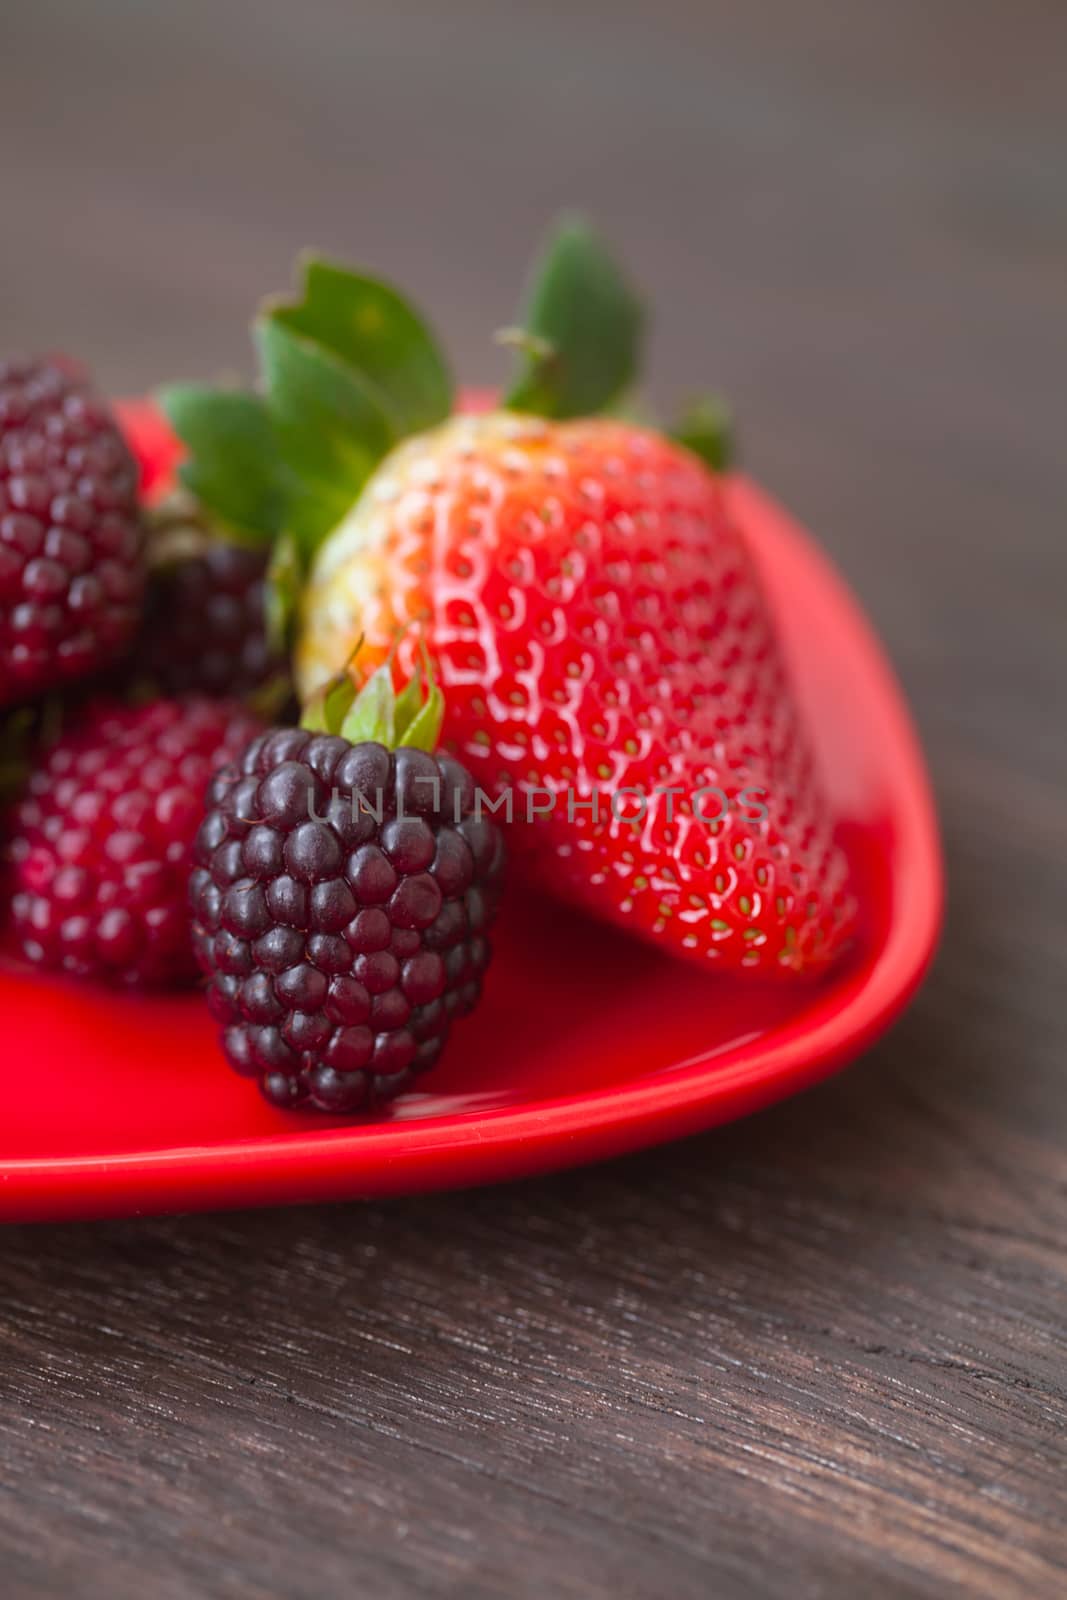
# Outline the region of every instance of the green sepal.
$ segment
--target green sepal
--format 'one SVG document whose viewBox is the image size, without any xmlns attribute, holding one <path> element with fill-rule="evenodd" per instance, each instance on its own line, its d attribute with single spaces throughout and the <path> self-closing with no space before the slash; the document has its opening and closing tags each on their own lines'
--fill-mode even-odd
<svg viewBox="0 0 1067 1600">
<path fill-rule="evenodd" d="M 277 538 L 271 551 L 265 582 L 265 606 L 267 638 L 272 650 L 280 654 L 288 651 L 306 570 L 297 542 L 291 534 L 284 533 Z"/>
<path fill-rule="evenodd" d="M 342 722 L 339 730 L 342 737 L 351 743 L 376 742 L 390 749 L 396 744 L 396 696 L 392 680 L 392 664 L 390 660 L 374 672 L 360 690 Z"/>
<path fill-rule="evenodd" d="M 339 734 L 351 743 L 376 742 L 392 750 L 407 745 L 431 752 L 436 748 L 444 718 L 445 699 L 434 677 L 432 664 L 423 645 L 422 661 L 398 695 L 394 687 L 393 674 L 396 645 L 388 658 L 367 680 L 357 692 L 352 671 L 361 646 L 357 646 L 345 667 L 307 701 L 300 724 L 309 731 Z M 428 691 L 424 700 L 422 692 L 424 680 Z"/>
<path fill-rule="evenodd" d="M 294 484 L 286 510 L 285 528 L 295 539 L 305 560 L 348 512 L 371 472 L 396 441 L 392 423 L 380 396 L 369 381 L 323 347 L 297 334 L 269 313 L 256 320 L 255 332 L 266 390 L 266 402 L 274 435 Z"/>
<path fill-rule="evenodd" d="M 398 737 L 410 724 L 418 713 L 423 704 L 422 689 L 422 665 L 417 663 L 411 678 L 396 697 L 395 714 L 395 727 Z"/>
<path fill-rule="evenodd" d="M 433 753 L 439 740 L 445 713 L 445 700 L 434 674 L 433 665 L 423 637 L 419 640 L 421 662 L 397 702 L 397 743 Z M 424 675 L 427 688 L 427 697 L 424 702 L 420 694 Z"/>
<path fill-rule="evenodd" d="M 417 748 L 431 753 L 436 749 L 444 719 L 445 703 L 442 691 L 436 683 L 431 683 L 427 698 L 411 720 L 402 728 L 398 726 L 397 744 Z"/>
<path fill-rule="evenodd" d="M 670 431 L 670 436 L 702 459 L 708 467 L 717 472 L 725 472 L 735 462 L 735 445 L 732 414 L 724 400 L 720 396 L 710 395 L 696 398 L 686 407 L 677 423 Z"/>
<path fill-rule="evenodd" d="M 454 387 L 444 356 L 433 333 L 405 298 L 384 281 L 307 253 L 300 259 L 303 271 L 302 300 L 275 304 L 269 313 L 279 324 L 325 348 L 374 385 L 390 412 L 396 434 L 402 436 L 429 428 L 451 414 Z"/>
<path fill-rule="evenodd" d="M 559 224 L 537 264 L 517 335 L 510 338 L 521 347 L 518 371 L 504 402 L 505 408 L 558 419 L 596 414 L 610 407 L 632 384 L 637 374 L 644 317 L 642 306 L 601 240 L 584 222 L 572 218 Z"/>
<path fill-rule="evenodd" d="M 334 733 L 341 727 L 356 698 L 356 686 L 347 668 L 330 680 L 311 696 L 304 709 L 300 721 L 300 727 L 314 733 Z"/>
<path fill-rule="evenodd" d="M 169 386 L 158 392 L 159 404 L 190 455 L 179 467 L 179 479 L 196 500 L 247 541 L 262 543 L 271 540 L 284 524 L 287 495 L 286 480 L 268 410 L 262 398 L 250 392 L 190 384 Z"/>
</svg>

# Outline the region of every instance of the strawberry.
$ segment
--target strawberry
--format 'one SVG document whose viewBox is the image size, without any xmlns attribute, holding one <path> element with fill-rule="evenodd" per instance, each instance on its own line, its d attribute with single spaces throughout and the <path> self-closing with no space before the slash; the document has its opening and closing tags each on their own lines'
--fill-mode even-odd
<svg viewBox="0 0 1067 1600">
<path fill-rule="evenodd" d="M 182 453 L 180 443 L 157 407 L 148 400 L 117 401 L 112 408 L 138 471 L 140 497 L 143 505 L 154 506 L 174 489 L 175 476 Z"/>
<path fill-rule="evenodd" d="M 386 658 L 399 632 L 419 619 L 449 705 L 442 745 L 460 756 L 510 829 L 513 852 L 538 884 L 708 967 L 765 974 L 820 971 L 844 949 L 856 921 L 846 860 L 837 843 L 745 534 L 730 518 L 721 477 L 723 437 L 716 412 L 704 404 L 672 438 L 612 414 L 636 374 L 641 309 L 596 238 L 576 224 L 561 231 L 543 259 L 521 329 L 505 336 L 519 347 L 519 371 L 502 409 L 453 418 L 446 370 L 428 330 L 385 285 L 316 260 L 307 263 L 302 300 L 268 307 L 256 326 L 265 382 L 262 396 L 178 389 L 165 402 L 192 455 L 184 476 L 191 491 L 270 534 L 278 597 L 300 595 L 297 678 L 306 697 L 342 668 L 362 635 L 361 669 Z M 399 663 L 410 671 L 415 644 L 405 639 Z"/>
</svg>

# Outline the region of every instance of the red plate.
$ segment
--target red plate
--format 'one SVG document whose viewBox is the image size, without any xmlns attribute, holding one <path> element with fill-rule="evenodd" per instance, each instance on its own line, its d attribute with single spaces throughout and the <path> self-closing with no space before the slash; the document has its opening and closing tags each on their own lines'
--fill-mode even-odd
<svg viewBox="0 0 1067 1600">
<path fill-rule="evenodd" d="M 766 578 L 864 906 L 861 952 L 820 984 L 770 987 L 708 976 L 552 904 L 505 903 L 487 992 L 475 1016 L 460 1025 L 428 1091 L 410 1095 L 373 1123 L 348 1124 L 274 1111 L 224 1065 L 200 997 L 136 998 L 38 975 L 8 959 L 0 967 L 6 1086 L 0 1148 L 0 1217 L 31 1220 L 360 1197 L 487 1182 L 601 1158 L 736 1118 L 816 1082 L 868 1046 L 908 1001 L 929 962 L 939 929 L 943 883 L 936 823 L 922 760 L 898 687 L 858 606 L 812 541 L 756 486 L 739 479 L 731 489 Z"/>
</svg>

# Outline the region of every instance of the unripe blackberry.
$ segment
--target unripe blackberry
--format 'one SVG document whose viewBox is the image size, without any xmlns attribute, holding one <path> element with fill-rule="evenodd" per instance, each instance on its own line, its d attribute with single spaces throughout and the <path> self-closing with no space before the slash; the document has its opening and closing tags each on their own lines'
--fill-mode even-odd
<svg viewBox="0 0 1067 1600">
<path fill-rule="evenodd" d="M 137 469 L 109 409 L 83 382 L 56 364 L 33 362 L 0 362 L 0 705 L 11 704 L 99 670 L 114 661 L 128 646 L 139 618 L 144 580 L 144 533 L 137 505 Z"/>
<path fill-rule="evenodd" d="M 277 729 L 253 741 L 239 761 L 219 772 L 210 787 L 190 884 L 195 949 L 209 983 L 209 1005 L 221 1025 L 224 1051 L 236 1071 L 254 1077 L 272 1104 L 341 1113 L 367 1109 L 392 1098 L 439 1059 L 452 1021 L 476 1004 L 490 953 L 486 932 L 497 909 L 504 855 L 502 835 L 478 812 L 473 781 L 457 760 L 402 743 L 394 751 L 379 741 L 297 729 Z M 392 714 L 372 725 L 356 702 L 342 725 L 354 733 L 379 725 L 388 736 L 396 732 Z M 418 711 L 407 719 L 413 735 L 432 743 L 437 732 Z"/>
</svg>

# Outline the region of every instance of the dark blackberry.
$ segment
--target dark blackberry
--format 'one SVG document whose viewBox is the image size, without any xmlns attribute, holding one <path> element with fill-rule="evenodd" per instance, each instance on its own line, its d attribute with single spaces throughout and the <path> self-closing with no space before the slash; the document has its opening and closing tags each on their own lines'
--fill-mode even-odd
<svg viewBox="0 0 1067 1600">
<path fill-rule="evenodd" d="M 135 646 L 132 666 L 134 676 L 164 694 L 195 693 L 245 697 L 267 685 L 280 686 L 283 696 L 288 675 L 285 657 L 269 642 L 266 616 L 268 550 L 231 541 L 216 533 L 179 497 L 153 512 L 149 552 L 150 569 L 143 624 Z"/>
<path fill-rule="evenodd" d="M 12 923 L 25 956 L 35 963 L 134 986 L 171 984 L 195 978 L 196 966 L 190 939 L 187 888 L 194 837 L 203 813 L 203 794 L 212 772 L 243 750 L 260 725 L 239 703 L 192 698 L 134 707 L 92 702 L 63 734 L 43 751 L 12 814 L 7 852 L 13 867 Z"/>
<path fill-rule="evenodd" d="M 264 734 L 212 781 L 190 882 L 195 948 L 209 983 L 211 1009 L 223 1026 L 223 1048 L 234 1070 L 257 1078 L 266 1099 L 283 1108 L 305 1105 L 336 1114 L 365 1110 L 393 1098 L 439 1059 L 452 1021 L 476 1004 L 491 950 L 484 933 L 497 908 L 503 864 L 503 840 L 493 823 L 476 815 L 474 784 L 455 759 L 369 740 L 353 743 L 329 733 L 287 729 Z"/>
<path fill-rule="evenodd" d="M 144 534 L 137 503 L 137 470 L 111 412 L 84 382 L 56 364 L 29 361 L 0 363 L 0 705 L 12 704 L 106 667 L 127 649 L 139 619 L 144 582 Z"/>
</svg>

